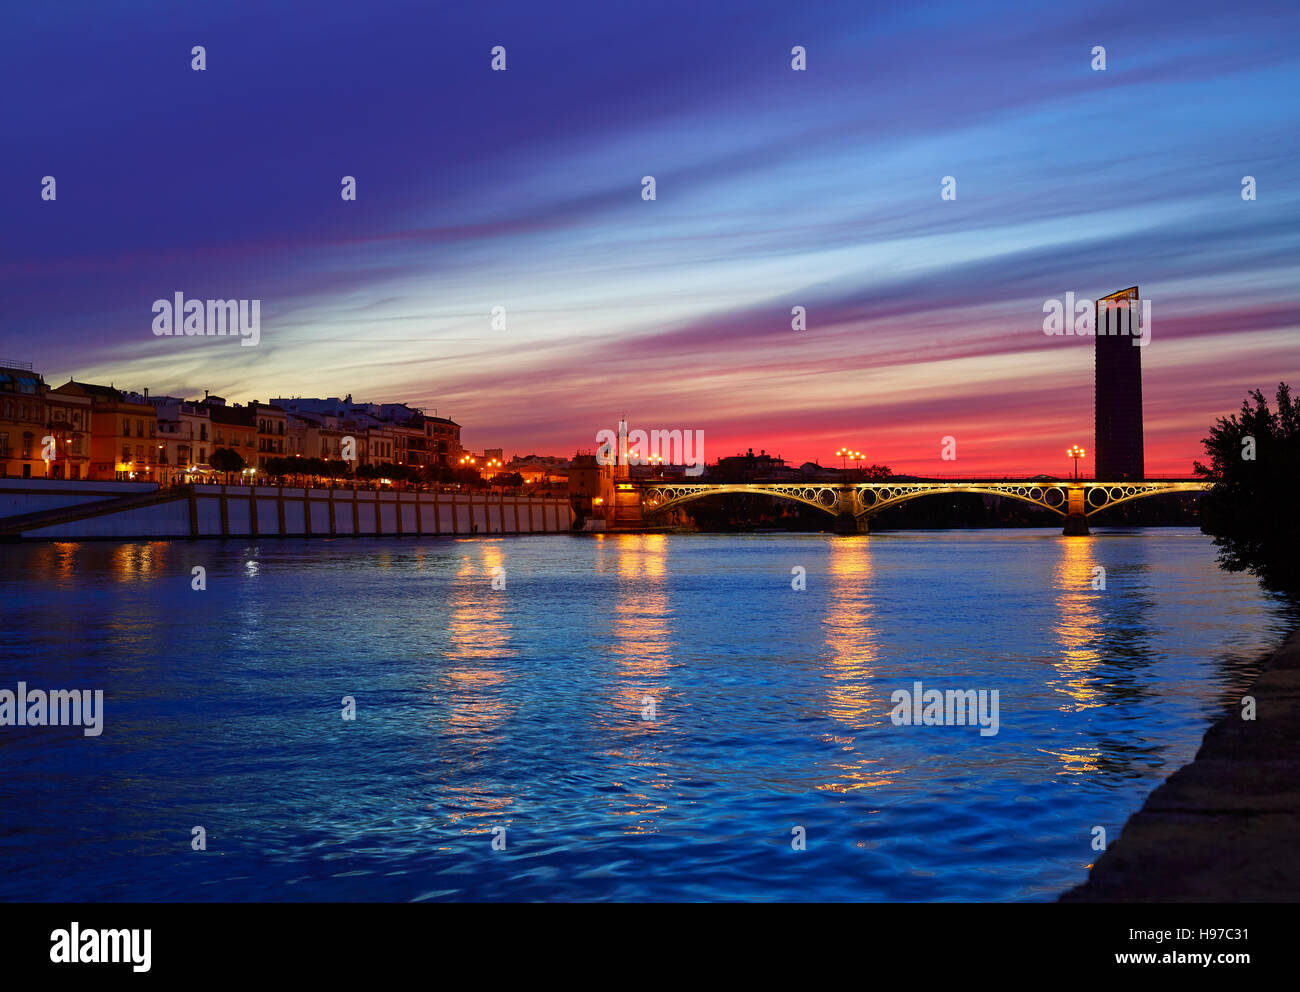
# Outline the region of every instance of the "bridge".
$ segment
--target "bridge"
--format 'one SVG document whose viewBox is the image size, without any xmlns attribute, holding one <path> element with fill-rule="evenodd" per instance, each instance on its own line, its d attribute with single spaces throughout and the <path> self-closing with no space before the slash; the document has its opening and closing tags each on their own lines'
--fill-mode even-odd
<svg viewBox="0 0 1300 992">
<path fill-rule="evenodd" d="M 865 483 L 760 483 L 683 483 L 653 480 L 622 480 L 616 485 L 625 497 L 638 494 L 641 515 L 645 520 L 691 501 L 718 494 L 733 493 L 770 496 L 809 505 L 836 518 L 837 528 L 867 534 L 869 517 L 890 507 L 925 496 L 968 493 L 1015 499 L 1049 511 L 1062 519 L 1066 535 L 1088 535 L 1088 520 L 1105 509 L 1138 499 L 1174 493 L 1203 492 L 1214 486 L 1212 481 L 1179 479 L 1125 482 L 1034 480 L 918 480 Z"/>
</svg>

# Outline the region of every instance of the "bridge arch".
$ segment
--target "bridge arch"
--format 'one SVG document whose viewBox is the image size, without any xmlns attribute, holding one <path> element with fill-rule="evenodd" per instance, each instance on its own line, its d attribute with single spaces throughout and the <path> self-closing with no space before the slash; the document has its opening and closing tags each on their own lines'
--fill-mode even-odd
<svg viewBox="0 0 1300 992">
<path fill-rule="evenodd" d="M 676 507 L 688 502 L 710 496 L 737 493 L 741 494 L 771 496 L 805 504 L 833 516 L 839 515 L 843 499 L 842 486 L 827 484 L 788 485 L 725 484 L 668 484 L 643 487 L 641 497 L 643 512 L 654 513 Z"/>
<path fill-rule="evenodd" d="M 1213 483 L 1199 482 L 1165 482 L 1161 483 L 1127 482 L 1125 483 L 1104 483 L 1088 484 L 1085 488 L 1086 515 L 1090 517 L 1110 507 L 1146 497 L 1184 492 L 1203 492 L 1212 487 Z"/>
<path fill-rule="evenodd" d="M 1068 500 L 1066 485 L 1052 482 L 987 484 L 971 483 L 890 483 L 859 485 L 855 487 L 855 515 L 872 515 L 885 509 L 928 495 L 946 495 L 966 493 L 1004 497 L 1018 500 L 1065 517 Z"/>
</svg>

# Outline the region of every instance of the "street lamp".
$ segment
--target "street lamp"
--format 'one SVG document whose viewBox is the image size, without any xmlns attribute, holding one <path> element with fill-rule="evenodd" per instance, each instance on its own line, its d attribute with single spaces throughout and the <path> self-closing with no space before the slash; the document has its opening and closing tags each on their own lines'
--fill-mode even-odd
<svg viewBox="0 0 1300 992">
<path fill-rule="evenodd" d="M 837 457 L 841 457 L 842 461 L 842 468 L 847 468 L 846 462 L 848 458 L 852 458 L 859 463 L 865 456 L 862 452 L 846 447 L 842 447 L 834 453 Z"/>
<path fill-rule="evenodd" d="M 1078 460 L 1086 455 L 1084 449 L 1080 446 L 1076 444 L 1070 447 L 1067 451 L 1067 455 L 1074 459 L 1074 479 L 1077 481 L 1079 477 L 1078 472 Z"/>
</svg>

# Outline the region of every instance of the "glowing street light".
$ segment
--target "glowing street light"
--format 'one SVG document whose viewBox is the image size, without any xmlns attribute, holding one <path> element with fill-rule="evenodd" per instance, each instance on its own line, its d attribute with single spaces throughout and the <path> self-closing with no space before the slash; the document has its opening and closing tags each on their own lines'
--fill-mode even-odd
<svg viewBox="0 0 1300 992">
<path fill-rule="evenodd" d="M 1078 460 L 1085 455 L 1085 450 L 1080 446 L 1076 444 L 1070 447 L 1067 451 L 1067 455 L 1074 459 L 1074 479 L 1078 481 Z"/>
</svg>

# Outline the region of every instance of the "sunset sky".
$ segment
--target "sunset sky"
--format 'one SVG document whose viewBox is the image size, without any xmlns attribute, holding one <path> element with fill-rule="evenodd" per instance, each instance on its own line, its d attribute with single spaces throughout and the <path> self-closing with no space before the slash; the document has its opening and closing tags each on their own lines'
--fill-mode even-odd
<svg viewBox="0 0 1300 992">
<path fill-rule="evenodd" d="M 207 389 L 234 401 L 296 395 L 408 402 L 462 423 L 468 448 L 570 455 L 625 414 L 632 427 L 703 429 L 708 460 L 749 447 L 831 465 L 845 443 L 902 472 L 968 474 L 1066 473 L 1068 445 L 1093 443 L 1093 340 L 1043 334 L 1043 302 L 1070 292 L 1091 299 L 1135 284 L 1152 303 L 1152 343 L 1143 351 L 1147 474 L 1187 474 L 1210 422 L 1238 407 L 1248 389 L 1300 381 L 1300 114 L 1295 3 L 1043 4 L 1025 21 L 1026 5 L 704 2 L 282 4 L 244 0 L 197 12 L 173 3 L 63 3 L 4 10 L 0 49 L 5 154 L 0 160 L 0 359 L 31 361 L 52 385 L 71 378 L 193 398 Z M 152 335 L 152 301 L 174 295 L 262 300 L 261 343 Z M 340 200 L 340 179 L 357 177 L 357 202 Z M 944 435 L 957 438 L 957 462 L 939 460 Z M 492 46 L 506 46 L 507 71 L 490 70 Z M 791 330 L 791 307 L 807 307 L 808 330 Z M 807 71 L 791 70 L 792 46 L 807 48 Z M 207 70 L 190 69 L 192 46 L 206 46 Z M 956 177 L 957 199 L 940 199 L 942 177 Z M 1091 69 L 1093 46 L 1106 46 L 1106 71 Z M 57 200 L 40 199 L 45 175 L 57 179 Z M 644 175 L 656 177 L 657 200 L 641 199 Z M 1241 199 L 1245 175 L 1256 177 L 1257 200 Z M 506 307 L 507 329 L 491 329 L 494 306 Z"/>
</svg>

